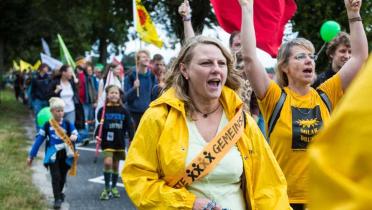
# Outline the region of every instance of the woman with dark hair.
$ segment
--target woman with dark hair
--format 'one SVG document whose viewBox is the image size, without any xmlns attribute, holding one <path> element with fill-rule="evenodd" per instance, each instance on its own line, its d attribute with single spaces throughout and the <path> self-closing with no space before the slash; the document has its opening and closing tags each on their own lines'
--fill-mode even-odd
<svg viewBox="0 0 372 210">
<path fill-rule="evenodd" d="M 76 117 L 75 106 L 76 104 L 80 104 L 77 92 L 76 83 L 77 85 L 77 79 L 76 79 L 72 69 L 73 68 L 68 65 L 63 65 L 59 70 L 58 74 L 56 75 L 51 84 L 50 92 L 51 90 L 51 95 L 55 97 L 59 97 L 64 101 L 65 105 L 64 111 L 65 113 L 63 118 L 68 121 L 75 124 L 76 125 L 77 129 L 81 129 L 84 124 L 77 126 L 76 121 Z"/>
</svg>

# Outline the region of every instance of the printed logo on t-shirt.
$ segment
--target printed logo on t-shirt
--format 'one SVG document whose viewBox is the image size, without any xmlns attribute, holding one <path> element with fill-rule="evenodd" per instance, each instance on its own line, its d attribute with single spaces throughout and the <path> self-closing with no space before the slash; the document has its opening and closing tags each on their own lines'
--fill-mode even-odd
<svg viewBox="0 0 372 210">
<path fill-rule="evenodd" d="M 313 109 L 307 108 L 298 108 L 291 106 L 292 114 L 292 149 L 297 150 L 303 150 L 307 148 L 308 143 L 312 141 L 313 136 L 318 133 L 319 129 L 322 127 L 323 123 L 320 112 L 320 107 L 316 105 Z"/>
<path fill-rule="evenodd" d="M 114 139 L 114 132 L 107 132 L 107 141 L 113 141 Z"/>
</svg>

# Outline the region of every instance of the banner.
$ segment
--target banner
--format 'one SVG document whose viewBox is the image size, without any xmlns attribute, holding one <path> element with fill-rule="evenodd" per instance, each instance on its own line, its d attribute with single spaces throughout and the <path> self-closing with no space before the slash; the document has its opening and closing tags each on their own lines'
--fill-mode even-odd
<svg viewBox="0 0 372 210">
<path fill-rule="evenodd" d="M 35 64 L 34 64 L 32 68 L 34 69 L 32 70 L 38 70 L 39 66 L 40 68 L 41 62 L 40 60 L 37 60 Z"/>
<path fill-rule="evenodd" d="M 133 0 L 133 5 L 134 23 L 137 32 L 141 40 L 148 43 L 153 44 L 160 48 L 164 45 L 157 33 L 156 28 L 149 15 L 146 9 L 143 5 L 141 1 L 142 0 Z"/>
<path fill-rule="evenodd" d="M 254 26 L 256 35 L 257 47 L 268 53 L 274 58 L 277 56 L 278 50 L 282 42 L 283 33 L 285 24 L 292 18 L 297 9 L 296 3 L 292 0 L 261 0 L 257 1 L 254 1 Z M 217 19 L 220 25 L 226 32 L 230 33 L 234 31 L 240 31 L 241 25 L 241 9 L 238 0 L 211 0 Z"/>
<path fill-rule="evenodd" d="M 309 209 L 346 209 L 350 210 L 365 209 L 372 209 L 372 203 L 372 115 L 372 85 L 371 81 L 372 75 L 372 53 L 368 61 L 356 76 L 348 88 L 342 99 L 336 107 L 329 121 L 313 140 L 312 144 L 308 151 L 310 159 L 309 188 Z"/>
<path fill-rule="evenodd" d="M 13 69 L 16 70 L 20 70 L 20 67 L 14 59 L 13 61 Z"/>
<path fill-rule="evenodd" d="M 21 59 L 20 62 L 20 70 L 22 71 L 29 70 L 33 70 L 33 66 L 29 63 L 24 61 L 24 60 Z"/>
<path fill-rule="evenodd" d="M 47 64 L 51 69 L 52 70 L 56 70 L 60 68 L 63 64 L 62 62 L 45 54 L 41 53 L 40 52 L 40 56 L 43 64 L 44 63 Z"/>
<path fill-rule="evenodd" d="M 76 67 L 76 65 L 69 52 L 60 34 L 57 34 L 58 39 L 60 46 L 60 55 L 62 62 L 62 63 L 70 65 L 71 67 L 75 69 Z"/>
</svg>

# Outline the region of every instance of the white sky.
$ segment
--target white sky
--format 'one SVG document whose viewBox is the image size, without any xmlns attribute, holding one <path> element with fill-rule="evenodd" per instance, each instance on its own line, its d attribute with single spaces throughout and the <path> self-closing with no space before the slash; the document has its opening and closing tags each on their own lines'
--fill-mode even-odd
<svg viewBox="0 0 372 210">
<path fill-rule="evenodd" d="M 171 57 L 176 56 L 180 48 L 180 44 L 177 44 L 175 50 L 162 48 L 160 49 L 154 45 L 147 44 L 142 41 L 142 48 L 146 48 L 151 52 L 151 56 L 158 53 L 164 56 L 166 63 L 168 63 Z M 230 35 L 218 26 L 216 28 L 210 29 L 206 27 L 204 28 L 203 35 L 218 37 L 227 48 Z M 257 49 L 258 56 L 262 63 L 266 67 L 272 67 L 276 64 L 276 59 L 272 59 L 269 54 L 259 49 Z M 133 40 L 126 43 L 126 49 L 125 54 L 136 51 L 136 50 L 140 49 L 140 43 L 138 39 L 137 40 Z M 160 38 L 167 43 L 169 40 L 167 37 L 166 32 L 157 26 L 157 28 Z M 132 26 L 129 31 L 135 31 Z"/>
</svg>

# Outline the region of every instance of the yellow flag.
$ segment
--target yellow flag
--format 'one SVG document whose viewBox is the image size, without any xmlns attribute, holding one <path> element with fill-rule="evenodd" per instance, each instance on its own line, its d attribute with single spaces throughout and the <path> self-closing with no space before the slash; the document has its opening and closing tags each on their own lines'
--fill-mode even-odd
<svg viewBox="0 0 372 210">
<path fill-rule="evenodd" d="M 13 69 L 18 70 L 20 70 L 20 68 L 16 61 L 14 59 L 13 62 Z"/>
<path fill-rule="evenodd" d="M 41 61 L 40 60 L 36 60 L 38 61 L 34 64 L 32 68 L 34 69 L 32 70 L 37 70 L 40 66 L 41 65 Z"/>
<path fill-rule="evenodd" d="M 372 53 L 368 61 L 354 80 L 344 96 L 334 111 L 329 122 L 314 140 L 309 149 L 310 163 L 310 180 L 309 209 L 322 209 L 333 210 L 337 209 L 350 210 L 372 209 L 372 81 Z"/>
<path fill-rule="evenodd" d="M 23 71 L 31 69 L 33 69 L 33 66 L 29 63 L 26 62 L 21 59 L 20 62 L 20 70 Z"/>
<path fill-rule="evenodd" d="M 135 16 L 136 22 L 135 20 L 136 25 L 136 29 L 139 35 L 140 39 L 144 41 L 145 42 L 153 44 L 160 48 L 164 45 L 162 41 L 158 35 L 154 24 L 151 19 L 146 9 L 143 5 L 141 1 L 142 0 L 132 0 L 135 5 L 135 10 L 136 18 Z"/>
</svg>

